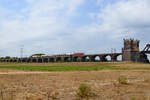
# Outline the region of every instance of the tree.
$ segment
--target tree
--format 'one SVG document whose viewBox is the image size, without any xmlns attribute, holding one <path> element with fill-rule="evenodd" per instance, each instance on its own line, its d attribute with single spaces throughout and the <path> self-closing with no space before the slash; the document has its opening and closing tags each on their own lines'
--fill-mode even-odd
<svg viewBox="0 0 150 100">
<path fill-rule="evenodd" d="M 46 54 L 41 53 L 38 53 L 36 54 L 31 55 L 31 57 L 40 57 Z"/>
</svg>

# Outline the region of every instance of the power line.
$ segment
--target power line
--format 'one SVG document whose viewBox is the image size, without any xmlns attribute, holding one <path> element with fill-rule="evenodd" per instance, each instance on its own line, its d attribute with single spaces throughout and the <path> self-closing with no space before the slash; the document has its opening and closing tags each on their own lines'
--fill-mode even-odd
<svg viewBox="0 0 150 100">
<path fill-rule="evenodd" d="M 116 48 L 111 48 L 111 52 L 112 54 L 116 53 Z"/>
</svg>

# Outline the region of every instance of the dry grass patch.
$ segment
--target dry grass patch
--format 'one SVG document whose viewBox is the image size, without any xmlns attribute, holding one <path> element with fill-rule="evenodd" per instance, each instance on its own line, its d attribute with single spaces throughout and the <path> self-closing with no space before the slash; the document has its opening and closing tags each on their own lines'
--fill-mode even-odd
<svg viewBox="0 0 150 100">
<path fill-rule="evenodd" d="M 146 95 L 150 96 L 150 82 L 148 81 L 135 81 L 138 80 L 145 79 L 149 77 L 150 77 L 150 71 L 134 70 L 128 70 L 124 71 L 118 70 L 104 70 L 102 71 L 79 71 L 59 72 L 46 72 L 38 73 L 30 71 L 28 71 L 25 73 L 21 74 L 22 71 L 20 71 L 20 74 L 15 74 L 15 71 L 13 71 L 13 74 L 8 73 L 4 74 L 0 74 L 0 86 L 5 85 L 3 89 L 4 94 L 11 95 L 4 91 L 15 91 L 13 94 L 15 95 L 14 99 L 17 100 L 26 100 L 26 96 L 29 99 L 34 100 L 38 99 L 47 100 L 52 100 L 52 98 L 58 100 L 75 100 L 76 98 L 77 93 L 79 97 L 86 97 L 84 98 L 85 100 L 87 95 L 89 99 L 90 100 L 131 100 L 131 98 L 136 97 L 138 97 L 136 99 Z M 129 80 L 133 80 L 132 84 L 128 85 L 118 84 L 118 81 L 115 80 L 118 79 L 118 76 L 126 76 Z M 80 84 L 84 84 L 88 86 L 81 86 L 81 89 L 78 88 L 80 88 Z M 90 94 L 94 93 L 93 92 L 97 95 L 95 96 Z M 79 90 L 81 90 L 83 89 L 85 91 L 79 92 Z M 116 85 L 115 85 L 111 82 L 116 82 Z M 85 92 L 87 91 L 92 91 L 90 92 Z M 148 100 L 148 98 L 145 99 Z M 40 97 L 38 98 L 35 97 Z M 0 99 L 1 100 L 1 96 Z"/>
</svg>

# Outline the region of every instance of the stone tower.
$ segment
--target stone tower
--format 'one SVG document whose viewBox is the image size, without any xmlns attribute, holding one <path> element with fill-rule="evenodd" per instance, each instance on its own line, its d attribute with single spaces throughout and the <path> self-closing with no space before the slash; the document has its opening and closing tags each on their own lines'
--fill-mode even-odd
<svg viewBox="0 0 150 100">
<path fill-rule="evenodd" d="M 139 43 L 140 41 L 139 40 L 129 39 L 124 39 L 124 48 L 122 48 L 122 60 L 125 61 L 131 61 L 138 62 L 140 57 L 139 47 Z"/>
</svg>

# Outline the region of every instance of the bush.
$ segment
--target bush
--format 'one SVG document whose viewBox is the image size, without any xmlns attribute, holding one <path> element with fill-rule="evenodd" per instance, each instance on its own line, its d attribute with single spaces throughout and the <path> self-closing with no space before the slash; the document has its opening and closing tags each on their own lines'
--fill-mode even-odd
<svg viewBox="0 0 150 100">
<path fill-rule="evenodd" d="M 55 91 L 57 92 L 52 92 L 51 94 L 50 90 L 48 93 L 47 91 L 47 96 L 48 100 L 58 100 L 59 98 L 58 99 L 59 92 Z"/>
<path fill-rule="evenodd" d="M 128 84 L 128 81 L 127 77 L 123 76 L 121 76 L 118 78 L 118 82 L 121 84 Z"/>
<path fill-rule="evenodd" d="M 89 99 L 89 97 L 96 96 L 92 91 L 90 86 L 89 86 L 85 84 L 80 84 L 80 85 L 76 93 L 76 100 L 78 100 Z"/>
<path fill-rule="evenodd" d="M 54 100 L 58 99 L 59 92 L 54 92 L 53 94 L 52 92 L 51 99 Z"/>
</svg>

